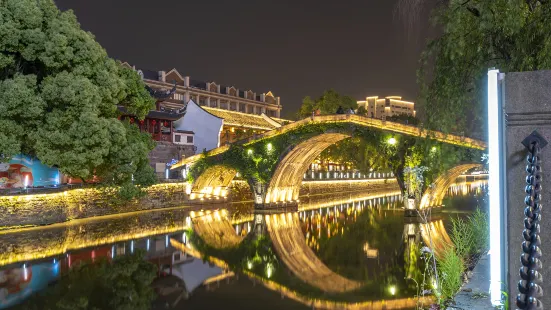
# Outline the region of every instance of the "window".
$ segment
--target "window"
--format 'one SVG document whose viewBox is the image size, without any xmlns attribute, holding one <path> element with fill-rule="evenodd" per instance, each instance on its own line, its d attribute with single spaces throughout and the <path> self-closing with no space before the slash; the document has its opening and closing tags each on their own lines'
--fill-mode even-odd
<svg viewBox="0 0 551 310">
<path fill-rule="evenodd" d="M 175 142 L 179 143 L 180 141 L 181 143 L 181 135 L 175 135 Z"/>
<path fill-rule="evenodd" d="M 195 137 L 191 136 L 187 136 L 187 143 L 191 143 L 192 144 L 194 142 L 193 139 Z"/>
</svg>

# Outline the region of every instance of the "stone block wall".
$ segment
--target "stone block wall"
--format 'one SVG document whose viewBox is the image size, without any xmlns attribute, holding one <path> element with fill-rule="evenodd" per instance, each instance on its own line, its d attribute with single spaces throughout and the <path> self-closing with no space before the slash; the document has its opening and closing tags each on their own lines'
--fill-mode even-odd
<svg viewBox="0 0 551 310">
<path fill-rule="evenodd" d="M 537 130 L 547 141 L 551 143 L 551 71 L 536 71 L 534 72 L 519 72 L 507 73 L 504 80 L 503 101 L 503 106 L 506 119 L 504 142 L 506 146 L 506 169 L 504 178 L 506 187 L 506 201 L 505 219 L 507 224 L 504 232 L 505 236 L 505 244 L 504 248 L 506 256 L 504 260 L 506 271 L 508 288 L 509 304 L 514 306 L 518 291 L 517 284 L 520 279 L 519 270 L 521 266 L 520 258 L 522 250 L 521 245 L 523 241 L 525 198 L 527 149 L 520 143 L 533 131 Z M 544 294 L 541 300 L 548 308 L 551 304 L 551 255 L 549 255 L 551 226 L 551 194 L 549 190 L 551 177 L 551 145 L 547 145 L 540 154 L 542 169 L 542 201 L 543 207 L 541 225 L 541 247 L 543 268 L 539 270 L 543 277 L 542 285 Z"/>
<path fill-rule="evenodd" d="M 64 222 L 70 220 L 112 214 L 144 210 L 182 206 L 187 203 L 186 183 L 169 183 L 167 184 L 158 184 L 145 189 L 146 193 L 145 197 L 131 201 L 121 201 L 117 194 L 117 188 L 105 188 L 101 189 L 95 188 L 75 189 L 57 193 L 32 195 L 0 196 L 0 229 L 9 227 L 50 224 Z"/>
<path fill-rule="evenodd" d="M 165 164 L 170 162 L 174 159 L 179 160 L 183 157 L 187 157 L 195 155 L 195 146 L 191 145 L 176 145 L 172 143 L 168 142 L 162 142 L 158 141 L 154 149 L 148 154 L 150 164 L 154 168 L 156 167 L 156 163 L 160 163 Z M 159 178 L 164 178 L 164 171 L 156 171 Z M 174 177 L 178 179 L 178 176 Z"/>
</svg>

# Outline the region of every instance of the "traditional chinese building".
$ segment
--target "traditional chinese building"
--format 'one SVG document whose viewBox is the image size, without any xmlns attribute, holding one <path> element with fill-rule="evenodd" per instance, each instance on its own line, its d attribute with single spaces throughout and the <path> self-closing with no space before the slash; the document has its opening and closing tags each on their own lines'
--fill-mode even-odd
<svg viewBox="0 0 551 310">
<path fill-rule="evenodd" d="M 243 139 L 247 137 L 277 128 L 287 121 L 279 118 L 282 108 L 279 97 L 275 97 L 270 91 L 258 94 L 250 90 L 241 90 L 233 86 L 224 86 L 213 81 L 207 82 L 194 80 L 187 76 L 183 76 L 175 69 L 168 71 L 154 71 L 137 68 L 126 63 L 122 65 L 137 71 L 142 78 L 151 95 L 156 99 L 155 109 L 149 112 L 145 119 L 140 121 L 122 109 L 122 117 L 136 123 L 142 131 L 148 132 L 157 143 L 157 147 L 150 153 L 150 161 L 160 178 L 164 176 L 170 163 L 185 157 Z"/>
</svg>

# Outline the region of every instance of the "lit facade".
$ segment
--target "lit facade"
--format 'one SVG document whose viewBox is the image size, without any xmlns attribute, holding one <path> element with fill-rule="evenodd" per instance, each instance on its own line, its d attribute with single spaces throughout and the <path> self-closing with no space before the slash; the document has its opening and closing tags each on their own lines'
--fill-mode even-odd
<svg viewBox="0 0 551 310">
<path fill-rule="evenodd" d="M 213 81 L 208 82 L 190 79 L 191 77 L 182 75 L 175 69 L 168 71 L 156 71 L 141 69 L 137 68 L 126 63 L 122 64 L 129 68 L 136 70 L 148 87 L 158 90 L 169 90 L 175 87 L 175 91 L 161 101 L 157 102 L 157 110 L 177 111 L 183 108 L 185 104 L 191 100 L 203 107 L 207 107 L 249 114 L 259 115 L 264 114 L 270 117 L 275 117 L 279 119 L 282 107 L 280 103 L 280 97 L 276 97 L 269 91 L 265 93 L 257 93 L 250 90 L 241 90 L 233 86 L 227 86 L 219 84 Z"/>
<path fill-rule="evenodd" d="M 358 108 L 362 106 L 367 110 L 367 116 L 372 118 L 383 119 L 387 117 L 399 115 L 404 114 L 415 117 L 416 113 L 414 105 L 414 102 L 406 101 L 402 100 L 402 96 L 389 96 L 384 98 L 380 98 L 377 96 L 371 96 L 362 101 L 357 101 Z"/>
</svg>

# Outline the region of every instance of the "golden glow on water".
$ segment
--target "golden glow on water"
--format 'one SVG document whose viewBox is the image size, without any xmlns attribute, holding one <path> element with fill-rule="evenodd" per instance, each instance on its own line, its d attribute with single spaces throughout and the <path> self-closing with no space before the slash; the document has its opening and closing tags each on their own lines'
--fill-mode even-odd
<svg viewBox="0 0 551 310">
<path fill-rule="evenodd" d="M 420 305 L 430 305 L 435 300 L 430 296 L 426 296 L 419 298 L 404 298 L 385 300 L 357 302 L 339 302 L 317 298 L 308 297 L 300 293 L 274 281 L 263 278 L 247 270 L 241 271 L 249 278 L 259 282 L 265 287 L 271 290 L 279 293 L 287 298 L 291 299 L 310 307 L 317 309 L 328 309 L 332 310 L 343 309 L 357 310 L 364 309 L 410 309 L 416 307 L 418 300 Z M 170 243 L 173 247 L 191 255 L 200 258 L 204 257 L 204 255 L 191 247 L 173 239 L 170 239 Z M 205 258 L 218 267 L 226 270 L 230 267 L 222 260 L 212 257 Z"/>
<path fill-rule="evenodd" d="M 331 271 L 315 254 L 308 246 L 304 239 L 304 235 L 301 230 L 299 218 L 297 213 L 284 213 L 280 214 L 265 215 L 266 226 L 274 247 L 280 258 L 285 264 L 290 271 L 303 281 L 315 287 L 327 292 L 336 293 L 340 293 L 354 290 L 360 287 L 361 283 L 347 279 Z"/>
<path fill-rule="evenodd" d="M 198 234 L 201 239 L 210 246 L 217 249 L 232 248 L 237 247 L 243 238 L 236 233 L 228 217 L 228 211 L 223 208 L 222 210 L 193 212 L 191 216 L 193 224 L 193 231 Z"/>
</svg>

